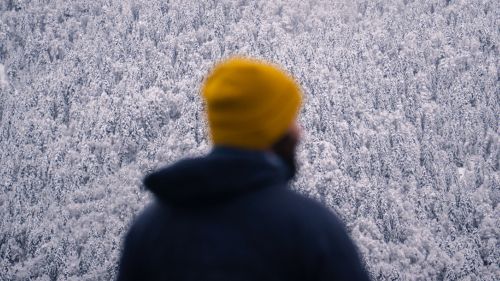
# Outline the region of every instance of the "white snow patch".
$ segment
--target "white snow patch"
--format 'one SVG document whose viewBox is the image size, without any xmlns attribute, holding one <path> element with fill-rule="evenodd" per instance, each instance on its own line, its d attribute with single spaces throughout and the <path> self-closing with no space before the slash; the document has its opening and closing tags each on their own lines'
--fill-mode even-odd
<svg viewBox="0 0 500 281">
<path fill-rule="evenodd" d="M 7 76 L 5 72 L 5 66 L 2 64 L 0 64 L 0 88 L 6 87 L 8 85 L 8 81 Z"/>
</svg>

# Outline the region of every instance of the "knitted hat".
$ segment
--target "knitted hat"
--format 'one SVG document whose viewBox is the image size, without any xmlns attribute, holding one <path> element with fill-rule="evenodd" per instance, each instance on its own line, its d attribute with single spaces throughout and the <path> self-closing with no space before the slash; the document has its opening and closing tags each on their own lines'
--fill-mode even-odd
<svg viewBox="0 0 500 281">
<path fill-rule="evenodd" d="M 249 149 L 265 149 L 271 147 L 287 130 L 297 117 L 300 108 L 302 97 L 301 91 L 297 83 L 287 74 L 282 70 L 268 63 L 256 60 L 244 58 L 231 58 L 216 65 L 205 81 L 202 91 L 203 96 L 205 100 L 211 137 L 214 144 Z"/>
</svg>

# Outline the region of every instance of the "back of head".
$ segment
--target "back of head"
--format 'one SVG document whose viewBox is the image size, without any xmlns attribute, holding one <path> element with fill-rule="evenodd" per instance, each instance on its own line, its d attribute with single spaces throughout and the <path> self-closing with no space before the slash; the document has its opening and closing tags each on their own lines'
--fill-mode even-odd
<svg viewBox="0 0 500 281">
<path fill-rule="evenodd" d="M 205 100 L 211 137 L 214 145 L 248 149 L 255 149 L 260 150 L 269 148 L 284 135 L 297 117 L 300 108 L 302 97 L 301 91 L 298 85 L 287 73 L 275 66 L 265 62 L 246 58 L 231 58 L 216 65 L 205 81 L 202 91 Z"/>
</svg>

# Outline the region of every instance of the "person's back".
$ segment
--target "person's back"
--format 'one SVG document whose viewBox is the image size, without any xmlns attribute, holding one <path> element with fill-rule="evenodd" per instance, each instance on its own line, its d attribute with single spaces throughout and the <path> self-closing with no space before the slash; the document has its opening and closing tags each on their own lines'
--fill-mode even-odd
<svg viewBox="0 0 500 281">
<path fill-rule="evenodd" d="M 145 185 L 157 198 L 138 218 L 128 233 L 120 265 L 118 280 L 368 280 L 368 276 L 361 265 L 357 253 L 342 224 L 327 208 L 289 189 L 288 182 L 294 174 L 293 151 L 297 142 L 292 138 L 282 138 L 288 132 L 281 128 L 277 134 L 280 138 L 272 137 L 265 143 L 260 138 L 254 141 L 249 137 L 242 142 L 246 145 L 239 145 L 239 139 L 223 134 L 226 143 L 217 140 L 220 128 L 213 119 L 218 113 L 211 114 L 210 110 L 221 110 L 220 103 L 215 107 L 208 95 L 209 117 L 215 147 L 208 155 L 198 158 L 186 159 L 151 174 L 145 178 Z M 296 95 L 291 115 L 272 128 L 289 126 L 297 112 L 299 103 Z M 248 63 L 250 68 L 260 63 L 243 60 L 242 64 Z M 221 81 L 213 78 L 214 74 L 208 80 L 207 84 Z M 235 82 L 229 74 L 223 82 Z M 245 146 L 257 143 L 256 149 Z"/>
</svg>

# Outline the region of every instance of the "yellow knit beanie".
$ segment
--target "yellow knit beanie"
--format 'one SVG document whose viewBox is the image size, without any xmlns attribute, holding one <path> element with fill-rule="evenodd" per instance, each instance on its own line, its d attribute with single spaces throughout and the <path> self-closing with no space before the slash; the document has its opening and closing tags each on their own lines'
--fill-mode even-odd
<svg viewBox="0 0 500 281">
<path fill-rule="evenodd" d="M 265 149 L 271 147 L 287 130 L 297 117 L 301 105 L 302 95 L 298 84 L 287 74 L 282 70 L 266 62 L 245 58 L 231 58 L 216 65 L 205 81 L 202 91 L 203 96 L 205 100 L 211 137 L 214 144 L 248 149 Z"/>
</svg>

